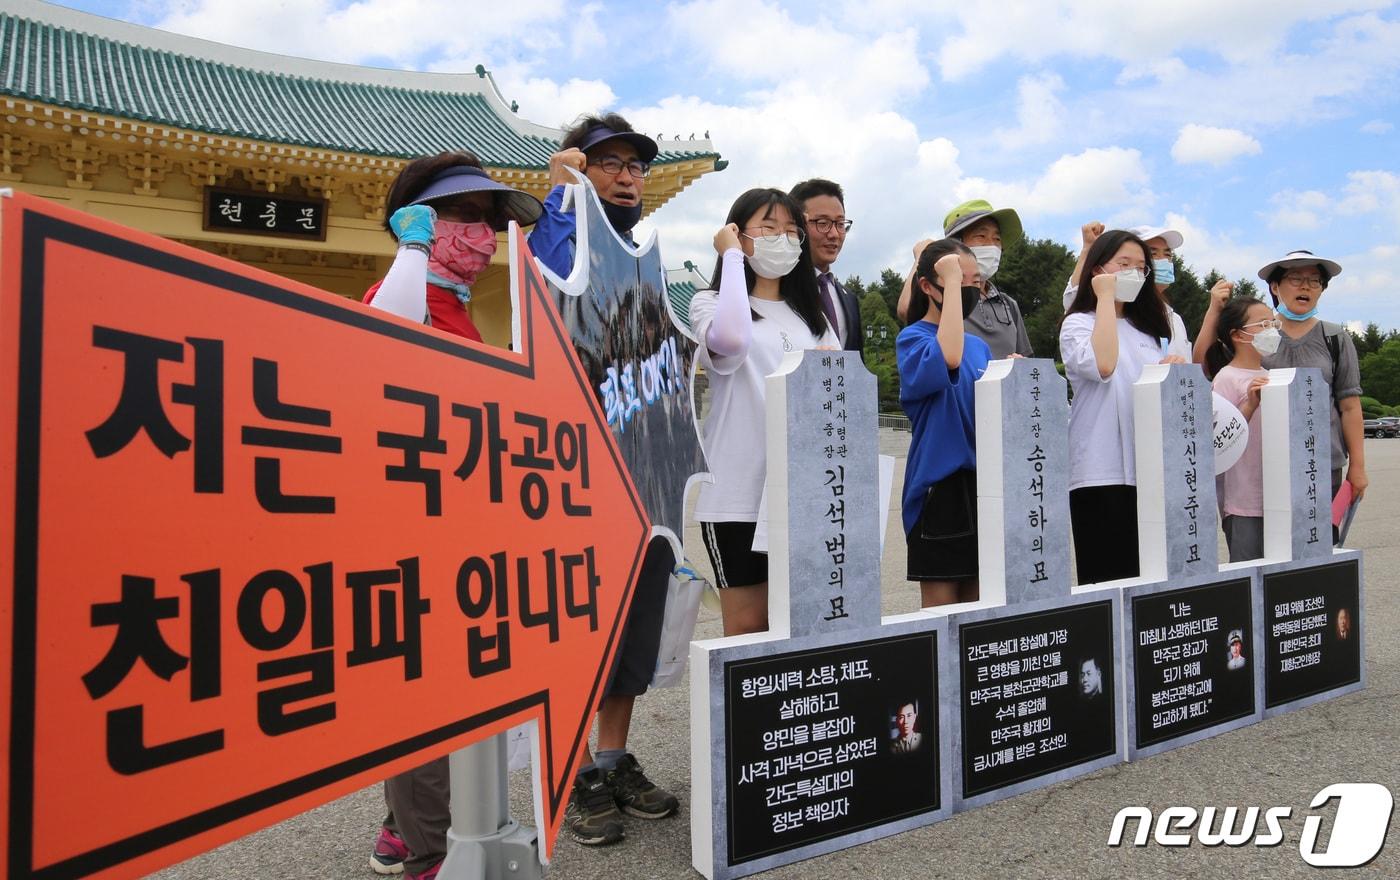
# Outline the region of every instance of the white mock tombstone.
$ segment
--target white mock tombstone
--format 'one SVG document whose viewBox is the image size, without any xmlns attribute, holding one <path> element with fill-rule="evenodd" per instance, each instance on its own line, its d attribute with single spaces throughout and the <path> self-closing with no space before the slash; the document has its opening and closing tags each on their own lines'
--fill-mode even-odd
<svg viewBox="0 0 1400 880">
<path fill-rule="evenodd" d="M 978 603 L 925 609 L 923 614 L 949 620 L 949 649 L 945 655 L 944 716 L 954 719 L 952 781 L 955 813 L 1100 769 L 1123 760 L 1120 601 L 1117 589 L 1071 596 L 1068 482 L 1068 409 L 1065 383 L 1049 361 L 1012 359 L 993 362 L 976 386 L 980 575 Z"/>
<path fill-rule="evenodd" d="M 1265 441 L 1262 447 L 1265 557 L 1270 560 L 1299 560 L 1323 558 L 1331 556 L 1331 433 L 1330 412 L 1333 404 L 1329 388 L 1316 368 L 1270 369 L 1268 383 L 1261 391 L 1261 427 Z"/>
<path fill-rule="evenodd" d="M 852 577 L 853 573 L 880 570 L 880 516 L 876 378 L 864 368 L 859 354 L 842 351 L 821 351 L 810 354 L 792 353 L 767 384 L 766 426 L 768 442 L 766 495 L 769 539 L 769 612 L 771 632 L 794 638 L 879 625 L 879 578 Z"/>
<path fill-rule="evenodd" d="M 1156 364 L 1146 366 L 1133 388 L 1140 570 L 1141 580 L 1164 581 L 1217 573 L 1218 567 L 1218 517 L 1215 480 L 1212 388 L 1197 364 Z"/>
<path fill-rule="evenodd" d="M 1049 359 L 1014 359 L 993 361 L 975 385 L 980 599 L 987 604 L 1011 604 L 1070 595 L 1070 521 L 1067 504 L 1069 485 L 1068 427 L 1069 410 L 1066 382 Z"/>
<path fill-rule="evenodd" d="M 947 624 L 924 614 L 881 619 L 877 505 L 877 430 L 874 379 L 853 353 L 811 351 L 789 355 L 778 373 L 768 378 L 768 489 L 770 520 L 770 632 L 691 643 L 692 865 L 708 879 L 740 877 L 925 825 L 949 816 L 949 720 L 938 701 Z"/>
</svg>

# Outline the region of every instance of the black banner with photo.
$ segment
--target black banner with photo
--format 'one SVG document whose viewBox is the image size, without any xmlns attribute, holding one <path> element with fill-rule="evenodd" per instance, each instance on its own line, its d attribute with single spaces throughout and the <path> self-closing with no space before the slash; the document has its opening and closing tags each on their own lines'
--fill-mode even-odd
<svg viewBox="0 0 1400 880">
<path fill-rule="evenodd" d="M 920 633 L 726 663 L 724 673 L 726 718 L 729 863 L 737 864 L 939 808 L 938 719 L 935 633 Z"/>
</svg>

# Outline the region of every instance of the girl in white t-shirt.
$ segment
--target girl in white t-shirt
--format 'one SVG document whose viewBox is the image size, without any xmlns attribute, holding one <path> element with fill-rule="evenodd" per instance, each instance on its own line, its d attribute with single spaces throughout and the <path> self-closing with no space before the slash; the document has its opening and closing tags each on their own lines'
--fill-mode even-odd
<svg viewBox="0 0 1400 880">
<path fill-rule="evenodd" d="M 690 320 L 700 342 L 699 361 L 708 373 L 711 400 L 703 431 L 703 445 L 714 482 L 701 485 L 695 513 L 719 585 L 724 632 L 729 635 L 767 630 L 767 555 L 751 550 L 766 475 L 765 378 L 776 370 L 787 351 L 840 346 L 821 308 L 815 273 L 803 227 L 803 210 L 788 194 L 776 189 L 752 189 L 739 197 L 713 241 L 719 256 L 712 279 L 713 290 L 697 292 L 689 307 Z"/>
<path fill-rule="evenodd" d="M 1090 248 L 1077 284 L 1077 293 L 1060 326 L 1060 351 L 1073 392 L 1069 429 L 1070 453 L 1070 511 L 1079 584 L 1099 583 L 1139 575 L 1132 386 L 1147 363 L 1185 363 L 1185 358 L 1166 352 L 1170 331 L 1166 307 L 1153 288 L 1151 252 L 1141 238 L 1123 230 L 1112 230 L 1101 234 Z"/>
<path fill-rule="evenodd" d="M 1237 407 L 1249 424 L 1249 435 L 1244 454 L 1220 479 L 1218 496 L 1223 516 L 1221 522 L 1232 562 L 1261 558 L 1264 552 L 1263 540 L 1261 427 L 1258 409 L 1261 389 L 1268 381 L 1268 371 L 1262 367 L 1262 357 L 1277 352 L 1281 341 L 1280 320 L 1266 303 L 1251 297 L 1235 297 L 1219 309 L 1216 342 L 1206 351 L 1204 367 L 1207 377 L 1212 378 L 1214 391 Z"/>
</svg>

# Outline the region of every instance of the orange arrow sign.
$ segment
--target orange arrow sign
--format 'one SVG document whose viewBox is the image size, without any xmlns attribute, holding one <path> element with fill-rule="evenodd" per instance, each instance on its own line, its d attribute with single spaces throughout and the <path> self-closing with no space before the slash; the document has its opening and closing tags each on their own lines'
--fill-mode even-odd
<svg viewBox="0 0 1400 880">
<path fill-rule="evenodd" d="M 313 289 L 18 194 L 0 201 L 0 487 L 5 496 L 0 563 L 14 578 L 0 600 L 0 656 L 10 657 L 12 674 L 0 689 L 0 746 L 8 746 L 3 856 L 10 877 L 135 877 L 531 719 L 539 720 L 544 783 L 538 800 L 546 848 L 557 833 L 578 753 L 603 689 L 650 526 L 520 232 L 512 230 L 512 273 L 522 342 L 513 353 L 457 339 Z"/>
</svg>

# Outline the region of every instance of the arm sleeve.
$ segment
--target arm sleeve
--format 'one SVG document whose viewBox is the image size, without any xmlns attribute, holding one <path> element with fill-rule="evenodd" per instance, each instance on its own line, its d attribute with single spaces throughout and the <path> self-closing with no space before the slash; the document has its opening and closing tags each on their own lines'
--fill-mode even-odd
<svg viewBox="0 0 1400 880">
<path fill-rule="evenodd" d="M 956 379 L 956 371 L 948 368 L 936 335 L 932 333 L 906 331 L 900 333 L 896 341 L 896 356 L 900 382 L 900 403 L 914 403 L 939 392 L 948 390 Z"/>
<path fill-rule="evenodd" d="M 1060 335 L 1060 350 L 1067 377 L 1077 381 L 1103 383 L 1110 381 L 1111 377 L 1106 378 L 1100 375 L 1091 337 L 1095 324 L 1095 316 L 1079 312 L 1066 316 L 1061 326 Z"/>
<path fill-rule="evenodd" d="M 752 337 L 752 318 L 748 301 L 748 294 L 743 264 L 743 253 L 737 249 L 731 248 L 723 253 L 722 262 L 721 282 L 713 315 L 701 337 L 706 347 L 714 354 L 724 358 L 742 358 L 746 356 Z"/>
<path fill-rule="evenodd" d="M 717 291 L 703 290 L 697 292 L 692 299 L 689 308 L 690 322 L 696 337 L 700 341 L 696 355 L 697 362 L 707 370 L 719 375 L 727 375 L 736 372 L 744 361 L 744 357 L 725 357 L 712 352 L 704 342 L 709 326 L 713 322 L 717 304 Z"/>
<path fill-rule="evenodd" d="M 1358 356 L 1350 334 L 1342 327 L 1338 335 L 1340 344 L 1336 372 L 1333 378 L 1333 398 L 1338 402 L 1349 397 L 1359 397 L 1362 393 L 1360 382 Z"/>
<path fill-rule="evenodd" d="M 427 314 L 427 285 L 428 255 L 415 248 L 400 248 L 388 272 L 376 292 L 366 300 L 372 307 L 383 310 L 415 322 L 423 322 Z"/>
<path fill-rule="evenodd" d="M 1066 283 L 1065 289 L 1062 298 L 1064 311 L 1068 311 L 1077 295 L 1078 291 L 1078 287 L 1072 280 Z"/>
<path fill-rule="evenodd" d="M 543 203 L 543 212 L 531 230 L 528 239 L 531 251 L 542 264 L 561 279 L 569 275 L 573 266 L 575 249 L 573 243 L 576 230 L 576 216 L 562 210 L 564 186 L 559 184 L 550 191 Z"/>
</svg>

